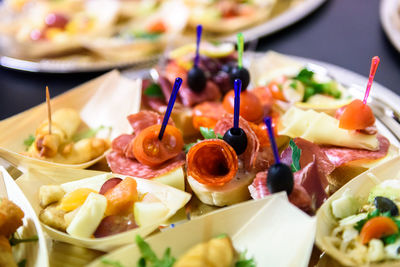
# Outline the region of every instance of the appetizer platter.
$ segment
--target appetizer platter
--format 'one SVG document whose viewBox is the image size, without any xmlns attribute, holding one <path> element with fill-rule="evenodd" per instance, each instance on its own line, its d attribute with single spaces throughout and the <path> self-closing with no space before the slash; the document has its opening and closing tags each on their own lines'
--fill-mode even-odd
<svg viewBox="0 0 400 267">
<path fill-rule="evenodd" d="M 31 205 L 15 182 L 3 167 L 0 167 L 0 215 L 1 219 L 0 228 L 0 266 L 22 266 L 37 267 L 41 266 L 45 267 L 49 266 L 48 254 L 47 251 L 46 240 L 41 228 L 40 223 Z"/>
<path fill-rule="evenodd" d="M 153 62 L 161 55 L 163 50 L 178 46 L 193 40 L 193 33 L 197 23 L 203 23 L 207 39 L 234 42 L 236 33 L 242 30 L 247 42 L 251 41 L 284 28 L 298 21 L 318 8 L 326 0 L 287 0 L 281 1 L 269 0 L 240 2 L 236 0 L 212 1 L 182 0 L 154 0 L 126 1 L 62 0 L 55 3 L 49 0 L 21 1 L 9 0 L 2 3 L 0 11 L 3 15 L 0 24 L 1 57 L 0 64 L 5 67 L 27 71 L 60 73 L 98 71 L 129 66 L 144 67 Z M 172 9 L 177 16 L 169 16 Z M 105 8 L 96 8 L 99 3 Z"/>
<path fill-rule="evenodd" d="M 373 56 L 368 80 L 334 66 L 272 52 L 253 54 L 244 53 L 244 34 L 237 34 L 237 50 L 232 43 L 212 43 L 202 40 L 203 27 L 199 24 L 196 28 L 196 43 L 182 46 L 167 53 L 165 59 L 145 72 L 123 74 L 136 77 L 131 80 L 114 71 L 53 99 L 48 88 L 44 92 L 46 103 L 1 122 L 0 156 L 24 172 L 16 181 L 30 202 L 54 246 L 50 258 L 61 254 L 54 244 L 67 243 L 73 248 L 80 247 L 97 256 L 115 249 L 116 256 L 112 253 L 104 257 L 112 262 L 121 260 L 128 265 L 141 258 L 137 249 L 155 245 L 156 256 L 142 259 L 142 266 L 160 261 L 159 256 L 169 245 L 173 251 L 163 255 L 167 258 L 180 257 L 191 247 L 204 242 L 187 253 L 196 257 L 201 249 L 221 245 L 229 256 L 228 266 L 238 259 L 236 255 L 248 248 L 258 265 L 279 264 L 278 257 L 284 266 L 290 266 L 292 258 L 266 256 L 257 244 L 262 239 L 274 239 L 295 221 L 303 220 L 310 231 L 295 232 L 300 236 L 291 246 L 302 247 L 303 253 L 292 256 L 306 266 L 314 237 L 312 216 L 348 183 L 358 182 L 366 174 L 399 158 L 399 138 L 395 116 L 399 112 L 395 104 L 400 98 L 372 81 L 381 59 Z M 188 239 L 175 246 L 156 241 L 174 235 Z M 89 259 L 72 250 L 63 260 L 81 258 L 85 265 Z M 278 250 L 290 245 L 283 242 L 273 241 Z M 236 218 L 224 224 L 220 219 L 230 214 Z M 217 234 L 224 234 L 222 228 L 229 237 L 213 239 Z M 204 233 L 192 230 L 210 226 Z M 276 213 L 283 218 L 276 220 L 269 216 Z M 345 200 L 336 205 L 341 213 L 340 207 L 349 201 Z M 81 170 L 90 166 L 97 171 Z M 107 264 L 99 258 L 96 264 Z M 268 220 L 269 227 L 262 227 Z M 138 247 L 132 244 L 136 238 Z"/>
<path fill-rule="evenodd" d="M 380 2 L 380 19 L 381 25 L 388 38 L 394 47 L 400 52 L 400 19 L 399 2 L 395 0 L 385 0 Z"/>
</svg>

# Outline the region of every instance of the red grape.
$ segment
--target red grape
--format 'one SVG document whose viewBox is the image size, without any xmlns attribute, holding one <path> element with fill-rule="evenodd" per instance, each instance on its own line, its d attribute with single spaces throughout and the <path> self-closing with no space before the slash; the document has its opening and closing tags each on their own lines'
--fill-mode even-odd
<svg viewBox="0 0 400 267">
<path fill-rule="evenodd" d="M 104 195 L 107 191 L 113 188 L 123 180 L 120 178 L 115 177 L 106 181 L 102 186 L 99 193 L 100 194 Z"/>
<path fill-rule="evenodd" d="M 62 30 L 66 26 L 69 20 L 67 17 L 61 14 L 55 13 L 51 13 L 47 15 L 45 19 L 45 24 L 46 22 L 47 27 L 61 28 Z"/>
<path fill-rule="evenodd" d="M 133 213 L 132 213 L 128 215 L 114 215 L 108 216 L 104 218 L 103 219 L 97 228 L 94 234 L 95 237 L 98 238 L 104 237 L 116 234 L 130 230 L 138 227 L 138 226 L 135 221 Z"/>
</svg>

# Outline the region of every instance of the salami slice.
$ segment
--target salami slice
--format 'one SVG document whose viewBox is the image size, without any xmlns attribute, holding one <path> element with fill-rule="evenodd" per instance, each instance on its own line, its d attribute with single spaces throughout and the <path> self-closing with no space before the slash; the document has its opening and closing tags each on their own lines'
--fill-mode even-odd
<svg viewBox="0 0 400 267">
<path fill-rule="evenodd" d="M 374 160 L 382 158 L 386 156 L 388 152 L 390 144 L 389 140 L 385 137 L 381 135 L 377 136 L 379 143 L 379 150 L 373 151 L 362 149 L 344 148 L 340 147 L 326 146 L 322 146 L 321 149 L 327 156 L 332 163 L 333 163 L 336 168 L 348 162 L 358 160 L 365 159 L 370 160 Z"/>
<path fill-rule="evenodd" d="M 202 102 L 209 101 L 217 101 L 221 99 L 222 95 L 219 89 L 213 82 L 209 81 L 207 81 L 206 86 L 206 88 L 202 91 L 198 93 L 192 91 L 184 80 L 183 84 L 180 90 L 179 89 L 179 94 L 181 101 L 184 106 L 190 107 Z"/>
<path fill-rule="evenodd" d="M 257 137 L 247 121 L 240 117 L 239 122 L 239 127 L 245 131 L 247 138 L 247 147 L 244 153 L 238 157 L 244 161 L 244 166 L 246 170 L 251 171 L 256 167 L 256 163 L 260 148 L 260 145 Z M 233 114 L 225 113 L 222 119 L 218 121 L 214 129 L 215 133 L 218 134 L 224 135 L 226 131 L 233 127 Z"/>
<path fill-rule="evenodd" d="M 155 178 L 172 171 L 177 168 L 182 167 L 185 163 L 185 158 L 184 154 L 180 154 L 180 155 L 164 163 L 156 168 L 152 168 L 148 166 L 144 165 L 140 163 L 136 160 L 127 158 L 123 154 L 113 151 L 112 151 L 106 155 L 107 162 L 110 168 L 114 173 L 147 179 Z"/>
<path fill-rule="evenodd" d="M 289 196 L 289 201 L 296 206 L 306 212 L 311 212 L 311 198 L 303 186 L 301 186 L 295 179 L 294 187 L 292 192 Z M 271 194 L 268 190 L 266 182 L 267 172 L 258 172 L 253 182 L 249 187 L 250 193 L 253 199 L 261 199 Z"/>
<path fill-rule="evenodd" d="M 120 153 L 125 153 L 125 151 L 130 142 L 134 139 L 134 136 L 130 134 L 123 134 L 113 140 L 111 146 L 113 151 Z"/>
<path fill-rule="evenodd" d="M 133 130 L 133 133 L 135 136 L 148 127 L 149 127 L 156 124 L 161 124 L 163 120 L 163 115 L 161 115 L 155 112 L 151 111 L 140 111 L 140 112 L 128 116 L 127 118 Z M 168 124 L 173 125 L 175 125 L 170 117 Z"/>
</svg>

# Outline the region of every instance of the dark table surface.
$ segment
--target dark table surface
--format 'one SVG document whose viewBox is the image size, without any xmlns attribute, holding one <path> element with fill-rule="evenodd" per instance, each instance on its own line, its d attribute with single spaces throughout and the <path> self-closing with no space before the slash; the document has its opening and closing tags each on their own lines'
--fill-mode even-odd
<svg viewBox="0 0 400 267">
<path fill-rule="evenodd" d="M 308 17 L 293 25 L 273 35 L 260 39 L 256 50 L 263 51 L 271 49 L 283 53 L 316 59 L 338 65 L 366 76 L 369 72 L 371 58 L 376 55 L 380 56 L 381 60 L 376 76 L 376 81 L 399 94 L 400 94 L 400 55 L 391 44 L 381 28 L 379 17 L 379 0 L 329 0 Z M 102 73 L 60 74 L 49 74 L 29 73 L 0 68 L 0 120 L 18 113 L 43 102 L 44 96 L 44 89 L 47 84 L 51 89 L 52 96 L 57 95 L 75 86 L 100 75 Z"/>
</svg>

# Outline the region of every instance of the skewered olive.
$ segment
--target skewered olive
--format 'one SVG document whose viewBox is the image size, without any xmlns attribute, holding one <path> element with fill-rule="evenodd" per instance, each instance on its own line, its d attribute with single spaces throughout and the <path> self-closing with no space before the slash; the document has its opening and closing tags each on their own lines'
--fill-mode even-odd
<svg viewBox="0 0 400 267">
<path fill-rule="evenodd" d="M 274 193 L 284 191 L 286 191 L 289 196 L 292 191 L 294 186 L 294 180 L 292 171 L 288 165 L 282 163 L 278 163 L 271 166 L 268 171 L 267 178 L 267 186 L 270 193 Z"/>
<path fill-rule="evenodd" d="M 203 70 L 196 66 L 194 66 L 188 73 L 188 84 L 191 90 L 198 93 L 199 92 L 203 91 L 205 89 L 207 81 L 205 74 Z"/>
<path fill-rule="evenodd" d="M 375 197 L 374 202 L 374 204 L 378 210 L 382 213 L 390 211 L 391 216 L 397 216 L 399 215 L 399 211 L 397 205 L 391 200 L 385 197 L 377 196 L 379 197 Z"/>
<path fill-rule="evenodd" d="M 247 138 L 246 134 L 243 129 L 239 128 L 231 128 L 223 135 L 223 140 L 233 147 L 237 155 L 240 155 L 244 153 L 247 147 Z"/>
<path fill-rule="evenodd" d="M 242 82 L 242 87 L 241 91 L 242 91 L 246 90 L 248 85 L 249 85 L 250 79 L 250 75 L 247 69 L 243 67 L 241 68 L 237 66 L 233 68 L 232 69 L 230 73 L 230 77 L 232 85 L 234 85 L 234 81 L 239 78 Z"/>
</svg>

